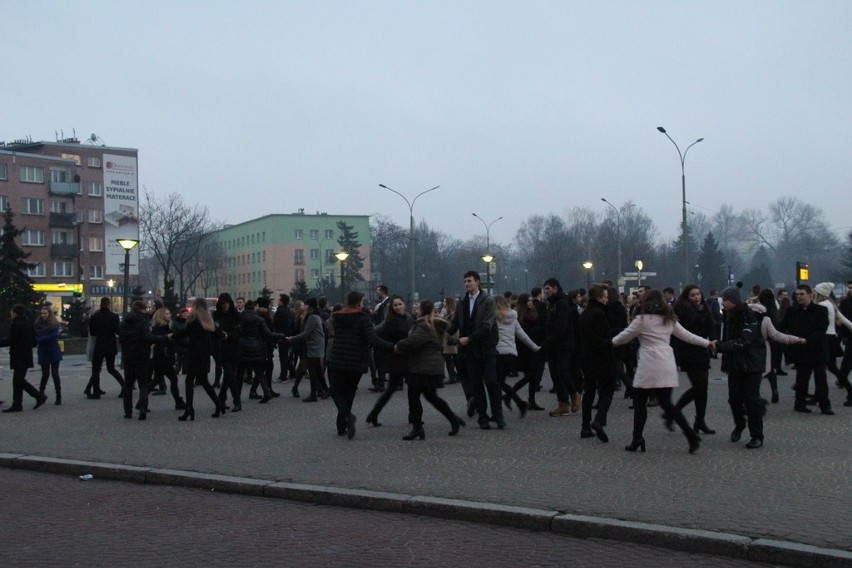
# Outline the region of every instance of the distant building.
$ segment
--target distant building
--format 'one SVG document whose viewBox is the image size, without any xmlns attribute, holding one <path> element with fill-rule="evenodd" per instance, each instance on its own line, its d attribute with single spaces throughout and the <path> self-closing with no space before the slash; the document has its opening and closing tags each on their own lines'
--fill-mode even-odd
<svg viewBox="0 0 852 568">
<path fill-rule="evenodd" d="M 95 144 L 95 135 L 82 145 L 75 137 L 52 142 L 20 140 L 9 143 L 0 142 L 0 209 L 13 208 L 16 226 L 26 230 L 19 243 L 35 266 L 28 274 L 53 305 L 68 304 L 75 291 L 93 300 L 98 296 L 113 295 L 119 310 L 123 290 L 124 252 L 115 240 L 119 238 L 139 239 L 138 212 L 138 149 L 109 147 Z M 131 252 L 130 275 L 138 275 L 138 247 Z"/>
<path fill-rule="evenodd" d="M 308 214 L 301 211 L 293 214 L 272 214 L 235 225 L 229 225 L 216 233 L 225 253 L 224 267 L 220 270 L 215 287 L 219 292 L 227 291 L 234 295 L 249 298 L 257 297 L 265 287 L 277 293 L 288 292 L 301 281 L 311 288 L 324 277 L 335 283 L 339 283 L 340 265 L 333 253 L 339 252 L 337 222 L 342 221 L 353 228 L 362 244 L 360 254 L 364 259 L 361 274 L 365 281 L 370 279 L 370 243 L 369 215 L 332 215 L 324 213 Z"/>
</svg>

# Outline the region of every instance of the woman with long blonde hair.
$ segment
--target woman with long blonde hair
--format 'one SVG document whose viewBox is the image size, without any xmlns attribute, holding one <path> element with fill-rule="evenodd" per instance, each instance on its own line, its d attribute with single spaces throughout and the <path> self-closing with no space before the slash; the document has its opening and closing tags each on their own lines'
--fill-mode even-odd
<svg viewBox="0 0 852 568">
<path fill-rule="evenodd" d="M 195 413 L 193 405 L 193 390 L 196 383 L 201 385 L 214 404 L 216 409 L 212 417 L 217 418 L 225 413 L 224 405 L 220 401 L 208 379 L 210 368 L 210 359 L 212 352 L 212 336 L 215 331 L 215 325 L 204 298 L 196 298 L 192 305 L 192 311 L 184 330 L 173 333 L 173 339 L 179 339 L 186 336 L 189 340 L 189 345 L 186 358 L 186 368 L 185 389 L 186 409 L 184 414 L 178 419 L 182 421 L 194 420 Z"/>
<path fill-rule="evenodd" d="M 60 362 L 63 358 L 58 339 L 60 328 L 60 323 L 50 307 L 45 306 L 40 309 L 39 316 L 34 325 L 37 345 L 38 362 L 42 372 L 39 392 L 44 396 L 48 378 L 52 375 L 55 391 L 55 405 L 61 405 L 61 384 L 58 371 Z"/>
</svg>

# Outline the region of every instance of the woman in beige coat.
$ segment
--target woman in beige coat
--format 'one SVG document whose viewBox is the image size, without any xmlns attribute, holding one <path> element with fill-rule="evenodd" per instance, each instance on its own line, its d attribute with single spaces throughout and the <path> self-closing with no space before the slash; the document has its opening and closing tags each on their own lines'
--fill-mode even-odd
<svg viewBox="0 0 852 568">
<path fill-rule="evenodd" d="M 678 374 L 671 342 L 672 335 L 687 343 L 707 348 L 713 347 L 715 343 L 686 331 L 676 320 L 675 314 L 658 290 L 648 290 L 642 300 L 635 317 L 627 328 L 613 338 L 613 346 L 625 345 L 635 338 L 639 339 L 638 363 L 633 382 L 635 393 L 633 442 L 624 448 L 628 451 L 645 450 L 643 431 L 647 416 L 647 399 L 655 394 L 665 414 L 676 422 L 688 440 L 690 453 L 694 453 L 700 446 L 700 437 L 689 425 L 682 413 L 671 401 L 672 389 L 678 386 Z"/>
</svg>

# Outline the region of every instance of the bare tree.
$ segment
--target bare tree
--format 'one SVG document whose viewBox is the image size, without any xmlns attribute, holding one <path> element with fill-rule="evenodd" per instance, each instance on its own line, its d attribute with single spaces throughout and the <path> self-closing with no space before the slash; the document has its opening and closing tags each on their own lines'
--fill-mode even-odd
<svg viewBox="0 0 852 568">
<path fill-rule="evenodd" d="M 155 258 L 163 271 L 164 294 L 168 295 L 170 290 L 174 290 L 179 302 L 183 302 L 188 292 L 198 279 L 202 271 L 198 264 L 203 250 L 210 240 L 215 238 L 213 234 L 221 225 L 212 221 L 206 206 L 186 204 L 182 196 L 177 193 L 171 193 L 161 198 L 154 195 L 145 189 L 140 215 L 140 223 L 145 250 Z"/>
</svg>

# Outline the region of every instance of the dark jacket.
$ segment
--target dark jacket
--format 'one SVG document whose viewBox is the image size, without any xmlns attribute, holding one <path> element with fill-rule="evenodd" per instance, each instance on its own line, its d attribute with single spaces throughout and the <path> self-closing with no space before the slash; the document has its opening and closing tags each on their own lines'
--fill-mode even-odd
<svg viewBox="0 0 852 568">
<path fill-rule="evenodd" d="M 605 305 L 596 300 L 589 300 L 587 307 L 580 316 L 579 323 L 581 340 L 581 364 L 583 372 L 591 376 L 603 378 L 616 376 L 616 360 L 612 345 L 613 334 L 608 319 Z"/>
<path fill-rule="evenodd" d="M 173 339 L 178 340 L 185 338 L 188 340 L 187 350 L 184 362 L 187 375 L 206 375 L 210 369 L 210 360 L 213 350 L 212 336 L 214 332 L 207 331 L 196 317 L 190 317 L 184 329 L 173 333 Z"/>
<path fill-rule="evenodd" d="M 376 327 L 377 334 L 382 338 L 392 343 L 396 343 L 404 338 L 408 337 L 412 327 L 412 318 L 409 314 L 405 313 L 401 315 L 394 313 L 389 318 Z M 399 375 L 405 374 L 408 368 L 404 355 L 390 352 L 385 360 L 387 372 L 392 374 Z"/>
<path fill-rule="evenodd" d="M 407 374 L 412 375 L 435 376 L 444 377 L 444 361 L 442 351 L 443 336 L 449 326 L 449 322 L 440 318 L 434 318 L 435 331 L 421 318 L 416 322 L 408 335 L 397 343 L 398 348 L 406 359 L 407 365 Z"/>
<path fill-rule="evenodd" d="M 470 295 L 466 294 L 457 307 L 450 328 L 447 332 L 451 336 L 458 331 L 460 337 L 468 337 L 470 341 L 467 347 L 460 345 L 460 349 L 465 350 L 469 353 L 475 353 L 482 354 L 496 349 L 499 337 L 496 319 L 496 306 L 493 298 L 487 295 L 484 291 L 480 291 L 476 298 L 472 315 L 470 311 Z"/>
<path fill-rule="evenodd" d="M 28 369 L 34 367 L 32 350 L 36 344 L 36 340 L 34 330 L 32 325 L 25 316 L 17 316 L 12 319 L 9 336 L 0 339 L 0 347 L 10 347 L 10 368 L 14 370 L 23 369 Z"/>
<path fill-rule="evenodd" d="M 285 336 L 279 333 L 273 333 L 267 324 L 266 319 L 254 311 L 245 310 L 240 314 L 239 327 L 239 355 L 240 361 L 266 361 L 268 348 L 267 341 L 273 342 L 283 340 Z"/>
<path fill-rule="evenodd" d="M 352 308 L 345 308 L 331 315 L 335 333 L 334 341 L 329 356 L 328 366 L 333 370 L 348 373 L 366 373 L 369 367 L 369 346 L 389 351 L 393 349 L 393 344 L 382 339 L 376 333 L 369 316 L 362 311 Z"/>
<path fill-rule="evenodd" d="M 574 336 L 577 325 L 573 320 L 577 315 L 576 307 L 564 292 L 560 290 L 547 298 L 547 314 L 545 324 L 545 337 L 543 346 L 547 351 L 564 350 L 573 353 L 576 341 Z"/>
<path fill-rule="evenodd" d="M 673 307 L 680 324 L 688 331 L 696 335 L 713 340 L 717 339 L 714 320 L 708 308 L 700 309 L 679 302 Z M 677 365 L 684 371 L 710 369 L 710 353 L 707 349 L 681 341 L 673 336 L 673 344 Z"/>
<path fill-rule="evenodd" d="M 798 303 L 793 305 L 787 310 L 779 327 L 779 331 L 807 339 L 807 344 L 792 344 L 787 346 L 787 356 L 790 363 L 815 364 L 826 363 L 828 359 L 826 332 L 828 327 L 828 309 L 813 302 L 806 307 Z"/>
<path fill-rule="evenodd" d="M 154 369 L 160 371 L 171 368 L 174 372 L 175 358 L 174 342 L 168 341 L 164 343 L 155 343 L 153 351 L 153 361 Z M 173 332 L 167 324 L 158 324 L 151 327 L 151 334 L 158 336 L 165 336 Z"/>
<path fill-rule="evenodd" d="M 120 324 L 120 318 L 108 308 L 101 308 L 92 315 L 89 320 L 89 335 L 95 338 L 94 351 L 108 355 L 115 355 L 117 352 L 117 345 L 116 338 Z"/>
<path fill-rule="evenodd" d="M 604 307 L 611 332 L 613 337 L 625 329 L 628 325 L 627 309 L 620 301 L 610 301 Z M 628 356 L 629 345 L 623 345 L 614 348 L 614 355 L 617 360 L 623 360 Z"/>
<path fill-rule="evenodd" d="M 717 349 L 722 355 L 721 371 L 733 375 L 756 373 L 763 373 L 766 363 L 766 343 L 763 338 L 761 330 L 762 317 L 754 312 L 744 303 L 740 303 L 726 315 L 722 340 L 717 343 Z"/>
<path fill-rule="evenodd" d="M 38 363 L 43 366 L 62 361 L 63 357 L 58 341 L 60 326 L 51 327 L 44 321 L 38 317 L 34 325 L 34 330 L 36 335 Z"/>
<path fill-rule="evenodd" d="M 156 336 L 151 333 L 150 321 L 145 314 L 137 311 L 131 311 L 124 318 L 120 325 L 118 334 L 124 356 L 125 367 L 131 365 L 138 366 L 147 365 L 151 357 L 150 344 L 168 342 L 167 338 L 163 336 Z"/>
<path fill-rule="evenodd" d="M 217 329 L 216 334 L 220 360 L 223 363 L 237 363 L 239 359 L 239 348 L 240 344 L 239 339 L 240 336 L 239 331 L 240 315 L 232 306 L 226 311 L 218 309 L 214 311 L 212 315 Z"/>
<path fill-rule="evenodd" d="M 287 336 L 291 336 L 295 334 L 295 318 L 288 306 L 279 306 L 273 317 L 273 331 Z"/>
</svg>

